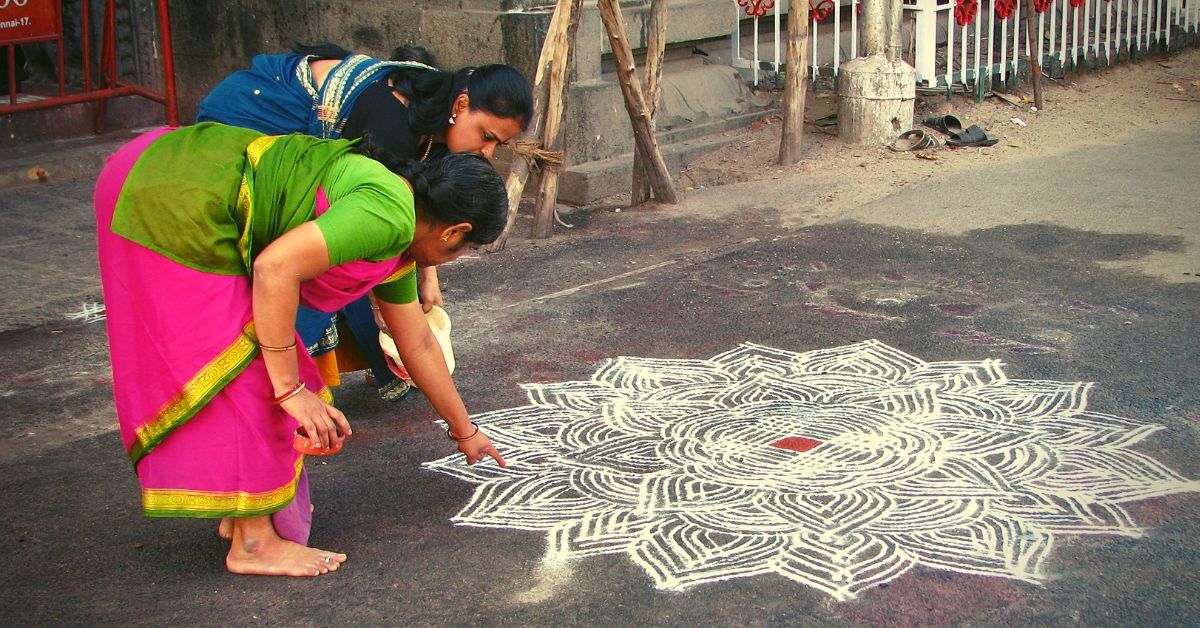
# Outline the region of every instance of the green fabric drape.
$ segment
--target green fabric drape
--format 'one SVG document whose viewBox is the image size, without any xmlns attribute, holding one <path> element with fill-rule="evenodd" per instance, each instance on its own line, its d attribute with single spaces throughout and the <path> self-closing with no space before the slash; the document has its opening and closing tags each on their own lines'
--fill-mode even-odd
<svg viewBox="0 0 1200 628">
<path fill-rule="evenodd" d="M 224 275 L 248 275 L 255 256 L 278 236 L 313 218 L 316 191 L 323 174 L 333 160 L 346 153 L 354 143 L 344 140 L 322 140 L 301 134 L 271 138 L 256 167 L 252 167 L 246 149 L 263 135 L 254 131 L 212 123 L 202 123 L 165 134 L 148 147 L 131 170 L 115 208 L 111 228 L 113 232 L 191 268 Z M 237 205 L 244 185 L 243 208 Z M 128 181 L 137 181 L 138 186 L 129 186 Z"/>
</svg>

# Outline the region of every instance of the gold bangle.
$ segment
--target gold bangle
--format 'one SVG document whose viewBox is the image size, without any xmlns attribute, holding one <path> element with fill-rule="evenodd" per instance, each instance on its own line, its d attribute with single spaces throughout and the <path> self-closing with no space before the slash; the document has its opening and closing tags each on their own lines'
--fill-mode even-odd
<svg viewBox="0 0 1200 628">
<path fill-rule="evenodd" d="M 283 352 L 291 350 L 297 348 L 297 343 L 293 342 L 292 344 L 285 346 L 280 347 L 261 344 L 258 345 L 261 349 L 266 351 Z"/>
</svg>

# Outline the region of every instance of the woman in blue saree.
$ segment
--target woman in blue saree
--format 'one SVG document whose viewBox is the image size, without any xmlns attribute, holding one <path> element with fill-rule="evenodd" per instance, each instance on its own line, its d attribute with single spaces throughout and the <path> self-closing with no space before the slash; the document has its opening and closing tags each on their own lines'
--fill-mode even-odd
<svg viewBox="0 0 1200 628">
<path fill-rule="evenodd" d="M 448 73 L 415 60 L 384 61 L 331 46 L 299 48 L 294 53 L 257 55 L 248 69 L 235 72 L 215 87 L 200 103 L 197 121 L 215 121 L 274 135 L 302 133 L 326 139 L 370 137 L 373 145 L 397 158 L 430 159 L 449 153 L 477 152 L 490 159 L 496 147 L 522 133 L 532 116 L 532 91 L 528 82 L 516 69 L 503 65 L 485 65 Z M 378 329 L 369 302 L 364 298 L 340 310 L 385 400 L 398 400 L 408 391 L 408 384 L 387 369 L 385 358 L 374 339 Z M 339 343 L 331 314 L 304 307 L 299 311 L 297 325 L 303 340 L 313 355 L 325 354 Z M 419 279 L 421 302 L 426 309 L 444 305 L 435 268 L 422 269 Z M 336 378 L 337 368 L 330 366 L 331 378 Z"/>
</svg>

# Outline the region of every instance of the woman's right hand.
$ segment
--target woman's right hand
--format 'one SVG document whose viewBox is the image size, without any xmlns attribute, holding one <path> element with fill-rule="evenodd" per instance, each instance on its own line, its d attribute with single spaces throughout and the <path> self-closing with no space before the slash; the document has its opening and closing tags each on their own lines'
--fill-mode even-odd
<svg viewBox="0 0 1200 628">
<path fill-rule="evenodd" d="M 465 455 L 468 465 L 474 464 L 482 462 L 489 456 L 493 458 L 501 468 L 506 467 L 506 462 L 487 436 L 479 429 L 472 437 L 465 440 L 458 441 L 458 449 Z"/>
<path fill-rule="evenodd" d="M 326 402 L 310 390 L 306 389 L 281 403 L 281 407 L 298 422 L 300 430 L 319 448 L 327 449 L 352 434 L 350 425 L 342 412 Z"/>
</svg>

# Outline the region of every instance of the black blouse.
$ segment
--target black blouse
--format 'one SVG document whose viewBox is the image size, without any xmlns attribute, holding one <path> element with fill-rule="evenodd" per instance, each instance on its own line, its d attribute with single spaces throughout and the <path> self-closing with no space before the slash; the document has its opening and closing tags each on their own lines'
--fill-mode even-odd
<svg viewBox="0 0 1200 628">
<path fill-rule="evenodd" d="M 342 132 L 342 138 L 353 139 L 369 136 L 376 147 L 384 149 L 400 158 L 420 159 L 425 153 L 426 146 L 410 129 L 408 107 L 395 97 L 386 79 L 380 79 L 365 88 L 353 103 Z"/>
</svg>

